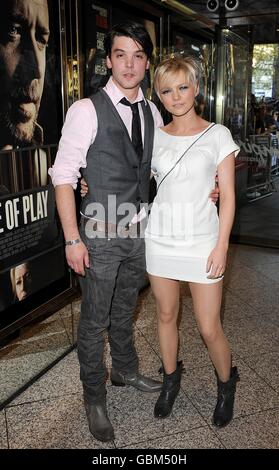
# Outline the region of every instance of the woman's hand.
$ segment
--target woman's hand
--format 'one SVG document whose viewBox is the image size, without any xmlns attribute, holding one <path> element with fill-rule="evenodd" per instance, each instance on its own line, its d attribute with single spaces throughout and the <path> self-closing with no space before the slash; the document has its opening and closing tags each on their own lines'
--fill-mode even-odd
<svg viewBox="0 0 279 470">
<path fill-rule="evenodd" d="M 208 258 L 206 268 L 206 273 L 210 274 L 206 277 L 209 279 L 214 279 L 222 277 L 225 271 L 226 266 L 227 252 L 228 247 L 226 246 L 222 246 L 217 244 L 215 248 L 213 249 Z"/>
<path fill-rule="evenodd" d="M 88 186 L 84 178 L 82 178 L 80 182 L 81 189 L 80 190 L 81 197 L 83 198 L 87 195 L 88 191 Z"/>
</svg>

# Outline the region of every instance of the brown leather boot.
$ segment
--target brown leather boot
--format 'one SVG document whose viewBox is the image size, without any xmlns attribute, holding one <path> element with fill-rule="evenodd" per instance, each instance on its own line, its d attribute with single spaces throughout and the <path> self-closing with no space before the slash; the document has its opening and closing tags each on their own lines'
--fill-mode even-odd
<svg viewBox="0 0 279 470">
<path fill-rule="evenodd" d="M 114 439 L 114 431 L 110 421 L 107 414 L 106 400 L 102 398 L 102 400 L 94 404 L 90 404 L 85 401 L 84 403 L 90 431 L 93 436 L 98 440 L 104 442 L 110 441 Z"/>
<path fill-rule="evenodd" d="M 112 385 L 117 386 L 122 386 L 129 385 L 139 390 L 152 393 L 160 391 L 162 387 L 162 382 L 160 382 L 151 378 L 141 375 L 138 371 L 131 373 L 117 372 L 112 369 L 111 374 L 111 381 Z"/>
</svg>

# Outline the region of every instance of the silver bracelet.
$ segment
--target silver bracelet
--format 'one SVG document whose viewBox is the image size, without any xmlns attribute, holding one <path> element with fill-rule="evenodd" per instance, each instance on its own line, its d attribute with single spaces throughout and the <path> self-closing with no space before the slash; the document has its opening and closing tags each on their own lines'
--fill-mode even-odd
<svg viewBox="0 0 279 470">
<path fill-rule="evenodd" d="M 65 246 L 74 245 L 80 243 L 80 239 L 74 239 L 76 240 L 71 240 L 65 241 Z"/>
</svg>

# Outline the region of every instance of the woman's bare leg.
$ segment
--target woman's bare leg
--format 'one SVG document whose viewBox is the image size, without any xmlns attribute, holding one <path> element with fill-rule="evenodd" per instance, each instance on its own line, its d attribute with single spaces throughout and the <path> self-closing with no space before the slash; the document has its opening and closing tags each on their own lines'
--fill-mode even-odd
<svg viewBox="0 0 279 470">
<path fill-rule="evenodd" d="M 223 331 L 220 316 L 220 312 L 222 293 L 222 287 L 223 281 L 212 284 L 189 283 L 192 296 L 197 324 L 200 332 L 207 346 L 209 354 L 217 372 L 219 379 L 223 382 L 228 381 L 230 377 L 231 363 L 231 353 L 229 345 Z"/>
<path fill-rule="evenodd" d="M 165 373 L 170 374 L 176 370 L 177 366 L 178 342 L 178 335 L 177 320 L 179 308 L 179 291 L 180 293 L 179 281 L 159 277 L 151 275 L 149 275 L 152 290 L 155 297 L 157 311 L 158 333 L 159 340 L 162 359 L 164 365 Z"/>
</svg>

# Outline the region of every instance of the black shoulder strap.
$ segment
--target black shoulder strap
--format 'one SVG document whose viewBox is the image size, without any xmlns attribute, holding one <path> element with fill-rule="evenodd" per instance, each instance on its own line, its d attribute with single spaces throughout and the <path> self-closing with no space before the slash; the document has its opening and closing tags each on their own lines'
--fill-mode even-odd
<svg viewBox="0 0 279 470">
<path fill-rule="evenodd" d="M 165 175 L 162 179 L 157 187 L 157 192 L 162 183 L 167 177 L 174 169 L 186 154 L 194 145 L 197 141 L 201 139 L 210 129 L 216 125 L 215 122 L 205 129 L 205 131 L 189 146 L 179 158 L 173 166 Z"/>
</svg>

